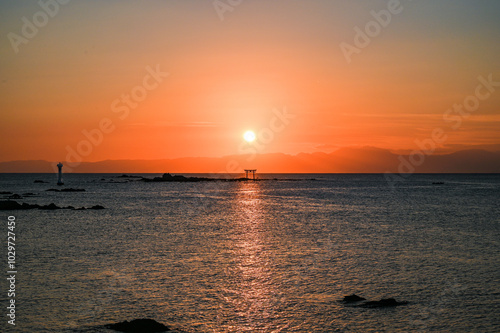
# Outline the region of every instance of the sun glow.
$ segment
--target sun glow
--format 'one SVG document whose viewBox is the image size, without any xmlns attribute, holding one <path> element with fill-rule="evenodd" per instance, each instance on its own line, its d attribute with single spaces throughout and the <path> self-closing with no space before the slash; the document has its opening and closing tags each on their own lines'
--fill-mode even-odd
<svg viewBox="0 0 500 333">
<path fill-rule="evenodd" d="M 246 131 L 243 136 L 245 140 L 245 141 L 249 142 L 253 142 L 255 140 L 256 136 L 254 132 L 252 131 Z"/>
</svg>

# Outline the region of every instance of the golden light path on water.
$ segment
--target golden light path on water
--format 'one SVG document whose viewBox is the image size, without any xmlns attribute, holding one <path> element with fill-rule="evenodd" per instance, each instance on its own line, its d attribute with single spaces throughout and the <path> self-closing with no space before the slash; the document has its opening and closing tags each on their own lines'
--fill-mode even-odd
<svg viewBox="0 0 500 333">
<path fill-rule="evenodd" d="M 236 219 L 234 220 L 235 230 L 231 251 L 233 264 L 230 274 L 230 278 L 234 285 L 229 287 L 229 293 L 231 297 L 226 299 L 236 315 L 237 321 L 231 324 L 229 330 L 246 331 L 278 331 L 271 328 L 272 319 L 277 317 L 277 297 L 280 293 L 278 280 L 273 278 L 272 255 L 269 245 L 266 241 L 267 222 L 261 190 L 260 182 L 240 182 L 236 196 L 235 205 Z"/>
</svg>

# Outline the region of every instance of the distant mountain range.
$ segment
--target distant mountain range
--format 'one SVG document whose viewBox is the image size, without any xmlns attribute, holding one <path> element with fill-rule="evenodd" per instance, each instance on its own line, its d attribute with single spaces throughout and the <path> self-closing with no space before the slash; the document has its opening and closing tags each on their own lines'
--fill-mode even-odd
<svg viewBox="0 0 500 333">
<path fill-rule="evenodd" d="M 65 164 L 63 171 L 67 173 L 71 172 L 84 173 L 234 173 L 241 173 L 245 169 L 256 169 L 260 173 L 386 173 L 500 173 L 500 151 L 494 152 L 476 149 L 460 151 L 448 154 L 424 155 L 426 154 L 398 155 L 388 150 L 369 147 L 363 148 L 342 148 L 330 153 L 302 153 L 295 155 L 276 153 L 252 155 L 235 155 L 216 158 L 196 157 L 154 160 L 108 160 L 96 162 L 83 162 L 77 166 L 68 162 L 61 161 Z M 0 173 L 50 173 L 58 171 L 55 165 L 58 161 L 27 160 L 21 161 L 0 162 Z"/>
</svg>

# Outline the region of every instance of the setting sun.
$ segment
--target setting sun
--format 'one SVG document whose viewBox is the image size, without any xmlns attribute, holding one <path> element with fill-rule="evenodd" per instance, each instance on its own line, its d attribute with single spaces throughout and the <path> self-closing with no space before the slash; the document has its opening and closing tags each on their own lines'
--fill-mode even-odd
<svg viewBox="0 0 500 333">
<path fill-rule="evenodd" d="M 252 131 L 248 131 L 246 132 L 245 132 L 243 136 L 245 140 L 245 141 L 249 142 L 253 142 L 255 140 L 256 136 L 254 132 Z"/>
</svg>

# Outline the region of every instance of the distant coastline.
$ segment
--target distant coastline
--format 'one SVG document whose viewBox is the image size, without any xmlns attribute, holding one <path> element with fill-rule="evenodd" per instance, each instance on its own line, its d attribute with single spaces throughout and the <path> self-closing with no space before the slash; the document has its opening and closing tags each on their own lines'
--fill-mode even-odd
<svg viewBox="0 0 500 333">
<path fill-rule="evenodd" d="M 92 162 L 73 163 L 62 161 L 65 165 L 62 173 L 152 173 L 161 174 L 168 172 L 177 174 L 206 173 L 218 174 L 223 173 L 236 174 L 244 171 L 231 169 L 231 163 L 239 165 L 242 169 L 248 167 L 257 169 L 257 174 L 270 173 L 427 173 L 500 173 L 500 151 L 494 152 L 476 149 L 464 150 L 452 153 L 427 155 L 421 164 L 413 163 L 410 155 L 399 155 L 384 149 L 364 147 L 366 148 L 343 148 L 331 153 L 302 153 L 295 155 L 276 153 L 253 155 L 235 155 L 215 158 L 209 157 L 194 157 L 152 160 L 111 160 Z M 56 162 L 37 160 L 0 162 L 0 173 L 57 173 Z"/>
</svg>

